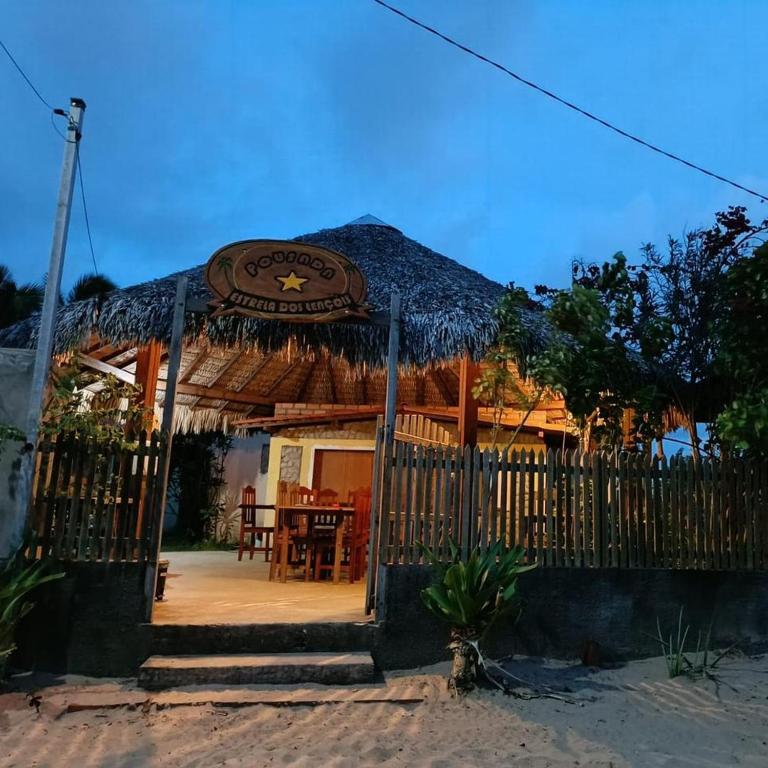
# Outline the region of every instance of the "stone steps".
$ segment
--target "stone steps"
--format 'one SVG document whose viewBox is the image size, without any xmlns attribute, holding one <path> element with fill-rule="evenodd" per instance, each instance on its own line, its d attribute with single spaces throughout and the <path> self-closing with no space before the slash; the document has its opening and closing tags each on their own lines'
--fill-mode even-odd
<svg viewBox="0 0 768 768">
<path fill-rule="evenodd" d="M 194 685 L 237 685 L 266 684 L 279 685 L 317 683 L 325 685 L 350 685 L 374 682 L 376 673 L 371 653 L 358 651 L 342 653 L 219 654 L 211 655 L 154 655 L 147 659 L 139 668 L 138 684 L 147 691 Z"/>
<path fill-rule="evenodd" d="M 179 625 L 175 624 L 146 624 L 149 638 L 148 655 L 264 654 L 317 652 L 336 653 L 373 650 L 378 629 L 373 623 L 330 622 L 324 623 L 218 624 Z"/>
<path fill-rule="evenodd" d="M 220 708 L 239 708 L 253 706 L 298 707 L 310 707 L 331 704 L 379 704 L 383 703 L 403 705 L 421 703 L 425 697 L 423 687 L 415 684 L 390 686 L 384 683 L 370 685 L 352 686 L 285 686 L 277 688 L 263 688 L 259 686 L 239 686 L 235 688 L 220 686 L 191 686 L 183 688 L 151 692 L 136 690 L 104 692 L 82 691 L 60 692 L 46 695 L 44 699 L 44 711 L 53 717 L 84 711 L 102 711 L 126 708 L 132 710 L 140 709 L 147 711 L 167 708 L 209 706 Z M 26 700 L 19 695 L 20 706 L 26 706 Z"/>
</svg>

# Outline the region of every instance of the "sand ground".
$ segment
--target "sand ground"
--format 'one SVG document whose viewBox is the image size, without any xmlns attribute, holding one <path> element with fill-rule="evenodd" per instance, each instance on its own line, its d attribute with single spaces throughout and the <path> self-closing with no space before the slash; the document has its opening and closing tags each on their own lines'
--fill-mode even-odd
<svg viewBox="0 0 768 768">
<path fill-rule="evenodd" d="M 557 768 L 565 766 L 669 766 L 695 768 L 718 766 L 768 767 L 768 657 L 732 658 L 723 662 L 720 684 L 684 679 L 667 680 L 662 659 L 648 659 L 609 670 L 590 670 L 582 666 L 534 659 L 512 661 L 509 668 L 528 681 L 561 689 L 575 704 L 544 698 L 522 700 L 493 691 L 479 691 L 462 700 L 453 699 L 445 690 L 446 665 L 388 675 L 388 686 L 416 687 L 426 698 L 419 704 L 327 704 L 297 707 L 251 706 L 237 709 L 206 705 L 160 709 L 152 705 L 64 714 L 52 703 L 63 691 L 82 692 L 85 681 L 70 679 L 55 689 L 43 689 L 39 715 L 21 692 L 0 695 L 0 764 L 6 768 L 65 766 L 112 768 L 196 766 L 430 766 L 434 768 L 455 768 L 459 766 L 517 766 Z M 119 691 L 131 690 L 130 682 L 90 681 L 89 685 Z"/>
</svg>

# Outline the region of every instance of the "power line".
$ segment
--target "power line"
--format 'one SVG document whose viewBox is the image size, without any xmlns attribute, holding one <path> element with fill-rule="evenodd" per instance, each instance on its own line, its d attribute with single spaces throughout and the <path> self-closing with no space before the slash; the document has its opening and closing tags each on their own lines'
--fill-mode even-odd
<svg viewBox="0 0 768 768">
<path fill-rule="evenodd" d="M 80 146 L 78 142 L 76 149 L 76 160 L 78 176 L 85 221 L 91 256 L 93 262 L 95 273 L 98 274 L 99 272 L 95 256 L 91 233 L 87 206 L 83 180 L 82 168 L 80 158 Z"/>
<path fill-rule="evenodd" d="M 35 86 L 18 63 L 4 43 L 0 39 L 0 45 L 14 66 L 30 88 L 41 102 L 53 113 L 56 109 L 46 100 L 43 97 Z"/>
<path fill-rule="evenodd" d="M 568 108 L 622 136 L 670 159 L 758 198 L 764 203 L 768 196 L 746 187 L 721 175 L 717 174 L 626 131 L 606 120 L 588 111 L 514 72 L 503 65 L 483 55 L 432 27 L 410 16 L 397 8 L 390 5 L 382 0 L 372 0 L 374 2 L 418 27 L 441 39 L 451 45 L 497 69 L 521 83 L 554 100 Z"/>
<path fill-rule="evenodd" d="M 70 143 L 76 143 L 76 159 L 77 171 L 85 221 L 91 256 L 95 272 L 99 272 L 96 260 L 92 239 L 81 165 L 80 156 L 79 134 L 74 141 L 68 138 L 59 130 L 54 121 L 54 116 L 68 117 L 64 110 L 55 108 L 43 97 L 2 41 L 0 39 L 0 45 L 21 76 L 43 105 L 50 110 L 50 117 L 52 126 L 61 139 Z"/>
</svg>

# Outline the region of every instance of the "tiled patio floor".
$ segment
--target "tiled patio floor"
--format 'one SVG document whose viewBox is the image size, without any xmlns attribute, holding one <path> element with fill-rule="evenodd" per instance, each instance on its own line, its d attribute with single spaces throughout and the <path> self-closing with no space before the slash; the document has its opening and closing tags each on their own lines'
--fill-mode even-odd
<svg viewBox="0 0 768 768">
<path fill-rule="evenodd" d="M 161 555 L 170 562 L 164 601 L 155 604 L 153 624 L 209 624 L 338 622 L 365 621 L 364 606 L 365 584 L 361 582 L 351 585 L 343 581 L 336 585 L 326 581 L 305 583 L 301 577 L 284 583 L 268 581 L 269 564 L 264 562 L 263 555 L 256 554 L 252 560 L 237 561 L 237 552 L 168 552 Z"/>
</svg>

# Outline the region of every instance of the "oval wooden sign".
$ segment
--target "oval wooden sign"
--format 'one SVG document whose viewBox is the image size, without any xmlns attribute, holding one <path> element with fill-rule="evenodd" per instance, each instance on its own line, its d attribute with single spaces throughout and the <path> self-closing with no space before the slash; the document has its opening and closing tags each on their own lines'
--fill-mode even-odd
<svg viewBox="0 0 768 768">
<path fill-rule="evenodd" d="M 365 277 L 350 260 L 341 254 L 322 247 L 290 241 L 266 240 L 245 240 L 225 246 L 214 253 L 206 267 L 206 280 L 215 298 L 213 316 L 234 314 L 293 322 L 326 322 L 352 316 L 367 317 L 368 307 L 365 303 L 367 288 Z"/>
</svg>

